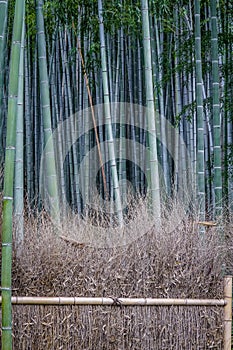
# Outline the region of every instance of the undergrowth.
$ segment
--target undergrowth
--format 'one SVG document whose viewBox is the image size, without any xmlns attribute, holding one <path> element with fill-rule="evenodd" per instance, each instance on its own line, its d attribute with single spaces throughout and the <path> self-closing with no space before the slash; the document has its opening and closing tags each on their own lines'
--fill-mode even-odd
<svg viewBox="0 0 233 350">
<path fill-rule="evenodd" d="M 198 217 L 190 218 L 179 207 L 163 216 L 161 227 L 153 221 L 147 212 L 145 205 L 141 203 L 124 229 L 107 227 L 102 223 L 87 217 L 83 220 L 75 216 L 63 221 L 59 227 L 55 225 L 44 211 L 40 214 L 28 213 L 25 217 L 24 241 L 19 250 L 14 242 L 12 278 L 13 295 L 28 296 L 79 296 L 94 297 L 109 296 L 115 298 L 126 297 L 171 298 L 223 298 L 223 280 L 224 270 L 230 272 L 232 251 L 231 235 L 226 233 L 231 231 L 230 221 L 225 231 L 226 245 L 222 230 L 217 227 L 208 228 L 204 235 L 200 234 Z M 217 308 L 167 307 L 136 307 L 68 306 L 64 307 L 44 306 L 13 306 L 15 349 L 98 349 L 177 349 L 223 349 L 223 323 L 222 309 Z M 14 241 L 16 243 L 17 225 L 14 227 Z M 103 243 L 107 236 L 107 244 Z M 118 233 L 120 239 L 116 239 Z"/>
</svg>

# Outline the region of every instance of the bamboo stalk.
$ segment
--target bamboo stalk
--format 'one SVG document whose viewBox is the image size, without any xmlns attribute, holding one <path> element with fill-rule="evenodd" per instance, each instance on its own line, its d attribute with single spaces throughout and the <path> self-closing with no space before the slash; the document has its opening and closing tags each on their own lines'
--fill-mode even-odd
<svg viewBox="0 0 233 350">
<path fill-rule="evenodd" d="M 6 44 L 7 30 L 6 32 L 7 27 L 8 9 L 8 0 L 4 0 L 0 1 L 0 106 L 1 104 L 0 112 L 0 141 L 2 137 L 3 131 L 4 111 L 2 107 L 3 107 L 4 86 L 5 76 L 5 68 Z M 3 146 L 1 141 L 0 142 L 0 159 L 2 162 L 3 158 Z"/>
<path fill-rule="evenodd" d="M 155 109 L 154 92 L 152 72 L 151 44 L 150 34 L 149 17 L 149 7 L 148 0 L 141 0 L 142 25 L 143 41 L 144 62 L 145 68 L 145 75 L 146 97 L 146 104 L 147 108 L 146 115 L 147 124 L 149 132 L 148 138 L 149 148 L 149 153 L 148 160 L 150 165 L 149 176 L 150 182 L 151 204 L 152 213 L 154 217 L 158 220 L 160 226 L 161 211 L 160 198 L 160 193 L 159 172 L 158 163 L 157 140 L 157 133 L 156 124 Z"/>
<path fill-rule="evenodd" d="M 86 71 L 85 64 L 81 48 L 81 46 L 79 38 L 76 32 L 76 28 L 75 27 L 74 22 L 72 22 L 72 27 L 76 37 L 77 38 L 77 42 L 78 50 L 80 57 L 83 70 L 83 73 L 85 81 L 87 91 L 90 104 L 92 120 L 93 122 L 94 129 L 96 140 L 98 152 L 99 159 L 100 163 L 101 171 L 103 178 L 103 183 L 106 200 L 108 197 L 108 192 L 107 188 L 106 177 L 104 169 L 104 165 L 103 158 L 101 153 L 99 135 L 97 129 L 97 124 L 94 110 L 93 103 L 92 95 L 90 90 L 89 79 Z"/>
<path fill-rule="evenodd" d="M 105 297 L 35 297 L 13 296 L 12 299 L 12 304 L 31 305 L 108 305 L 131 306 L 173 306 L 171 305 L 180 306 L 223 306 L 226 308 L 226 303 L 225 299 L 186 299 L 170 298 L 166 299 L 158 298 L 127 298 Z M 0 297 L 0 304 L 2 300 Z M 229 307 L 230 302 L 227 305 Z"/>
<path fill-rule="evenodd" d="M 19 251 L 23 243 L 24 231 L 24 217 L 23 213 L 24 209 L 24 150 L 24 125 L 23 121 L 24 107 L 24 46 L 25 30 L 25 26 L 23 25 L 22 31 L 21 46 L 19 66 L 18 94 L 17 110 L 16 131 L 16 146 L 15 159 L 14 198 L 14 216 L 15 214 L 17 228 L 16 233 L 16 243 L 18 246 Z"/>
<path fill-rule="evenodd" d="M 42 119 L 42 124 L 44 141 L 46 146 L 43 152 L 44 156 L 41 160 L 41 166 L 40 173 L 45 175 L 43 177 L 44 182 L 41 188 L 45 191 L 48 209 L 49 209 L 54 220 L 59 224 L 60 218 L 59 196 L 58 185 L 58 178 L 54 147 L 54 141 L 52 137 L 52 131 L 51 108 L 50 97 L 49 82 L 47 62 L 46 41 L 43 11 L 44 0 L 36 0 L 36 7 L 37 41 L 39 72 L 39 79 Z M 42 169 L 42 164 L 44 167 L 45 173 Z"/>
<path fill-rule="evenodd" d="M 226 276 L 224 279 L 224 297 L 226 304 L 225 302 L 224 311 L 224 321 L 225 325 L 224 330 L 224 350 L 231 350 L 231 341 L 232 321 L 232 276 Z"/>
<path fill-rule="evenodd" d="M 221 136 L 222 132 L 221 127 L 221 120 L 220 95 L 219 70 L 219 64 L 218 35 L 217 10 L 217 0 L 213 0 L 210 2 L 211 16 L 211 50 L 212 72 L 212 101 L 213 119 L 214 141 L 214 198 L 214 210 L 215 218 L 220 218 L 222 215 L 222 175 L 221 142 Z"/>
<path fill-rule="evenodd" d="M 195 92 L 196 98 L 196 110 L 197 132 L 197 186 L 198 190 L 197 197 L 199 204 L 200 216 L 202 221 L 206 220 L 205 219 L 205 170 L 204 133 L 204 123 L 203 100 L 202 90 L 203 88 L 202 65 L 201 48 L 201 17 L 200 0 L 195 0 L 194 4 L 195 18 L 195 74 L 196 88 Z M 200 231 L 204 233 L 204 228 Z"/>
<path fill-rule="evenodd" d="M 12 350 L 12 307 L 11 302 L 12 288 L 12 243 L 13 221 L 13 205 L 14 173 L 14 166 L 16 147 L 16 129 L 18 93 L 19 70 L 19 66 L 21 47 L 22 32 L 24 17 L 25 0 L 17 0 L 15 4 L 14 21 L 13 26 L 10 63 L 9 70 L 8 99 L 8 109 L 6 133 L 5 160 L 4 190 L 2 216 L 2 247 L 1 280 L 2 308 L 2 316 L 1 325 L 2 329 L 1 348 L 3 350 Z"/>
<path fill-rule="evenodd" d="M 121 200 L 120 190 L 117 169 L 115 153 L 115 149 L 113 135 L 112 122 L 112 118 L 110 105 L 109 84 L 109 80 L 107 66 L 106 50 L 105 39 L 105 34 L 103 14 L 103 7 L 102 0 L 98 0 L 98 8 L 99 26 L 101 63 L 104 100 L 105 123 L 107 140 L 106 144 L 107 144 L 110 160 L 110 167 L 113 189 L 115 200 L 115 204 L 116 212 L 120 228 L 123 226 L 123 218 Z"/>
</svg>

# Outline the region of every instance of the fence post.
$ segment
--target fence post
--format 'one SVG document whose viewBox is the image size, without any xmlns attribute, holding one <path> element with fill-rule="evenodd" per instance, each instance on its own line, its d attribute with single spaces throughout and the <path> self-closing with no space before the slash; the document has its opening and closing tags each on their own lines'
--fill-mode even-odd
<svg viewBox="0 0 233 350">
<path fill-rule="evenodd" d="M 226 302 L 226 304 L 224 307 L 224 350 L 231 350 L 231 342 L 232 322 L 232 276 L 225 276 L 224 281 L 224 298 Z"/>
</svg>

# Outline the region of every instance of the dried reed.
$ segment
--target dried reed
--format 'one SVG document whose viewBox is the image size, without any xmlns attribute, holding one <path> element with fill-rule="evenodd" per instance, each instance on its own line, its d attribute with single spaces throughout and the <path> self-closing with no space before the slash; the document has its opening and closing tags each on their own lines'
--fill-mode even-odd
<svg viewBox="0 0 233 350">
<path fill-rule="evenodd" d="M 211 227 L 205 237 L 199 237 L 197 225 L 192 222 L 198 222 L 182 216 L 182 221 L 179 210 L 168 219 L 169 214 L 164 221 L 162 229 L 158 229 L 145 215 L 145 207 L 141 206 L 141 214 L 137 212 L 135 225 L 127 226 L 135 236 L 129 244 L 113 247 L 99 248 L 79 240 L 81 238 L 97 236 L 98 228 L 87 221 L 82 221 L 72 218 L 64 224 L 62 234 L 63 238 L 59 237 L 60 233 L 44 213 L 37 215 L 28 214 L 25 224 L 25 235 L 24 244 L 19 255 L 14 252 L 13 271 L 13 295 L 24 296 L 83 296 L 90 297 L 103 296 L 117 298 L 124 297 L 163 298 L 200 298 L 223 299 L 223 280 L 222 267 L 225 260 L 225 248 L 219 239 L 216 227 Z M 112 349 L 178 349 L 223 349 L 223 307 L 142 306 L 30 306 L 14 305 L 13 311 L 14 325 L 14 349 L 51 349 Z M 147 233 L 140 237 L 140 230 L 148 224 Z"/>
</svg>

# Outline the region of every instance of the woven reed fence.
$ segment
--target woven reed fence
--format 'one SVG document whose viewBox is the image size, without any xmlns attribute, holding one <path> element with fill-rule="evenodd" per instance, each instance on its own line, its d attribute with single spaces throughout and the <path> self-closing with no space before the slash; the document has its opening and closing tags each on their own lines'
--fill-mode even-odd
<svg viewBox="0 0 233 350">
<path fill-rule="evenodd" d="M 230 349 L 231 307 L 226 314 L 226 306 L 231 304 L 230 292 L 229 302 L 223 291 L 222 265 L 227 266 L 226 271 L 232 275 L 233 269 L 232 263 L 233 245 L 231 241 L 224 245 L 220 244 L 217 229 L 212 226 L 206 235 L 204 246 L 202 240 L 197 239 L 197 229 L 188 219 L 181 222 L 179 215 L 173 216 L 171 222 L 166 221 L 161 232 L 154 228 L 145 235 L 126 246 L 103 249 L 87 246 L 80 247 L 71 241 L 66 242 L 54 233 L 52 225 L 42 216 L 26 220 L 25 229 L 25 240 L 20 254 L 13 248 L 12 287 L 13 301 L 13 342 L 14 350 L 94 350 L 100 349 L 117 350 L 169 350 L 201 350 L 207 349 L 226 350 Z M 64 232 L 65 237 L 76 238 L 76 233 L 95 234 L 95 229 L 89 228 L 88 224 L 77 226 L 77 222 L 71 220 Z M 147 222 L 143 215 L 137 215 L 138 221 L 133 232 L 135 236 Z M 233 225 L 225 235 L 231 239 Z M 198 306 L 198 300 L 203 298 L 203 304 Z M 195 299 L 195 305 L 190 305 L 190 299 Z M 75 298 L 75 296 L 86 296 L 91 298 Z M 173 298 L 186 298 L 180 302 Z M 68 298 L 54 298 L 60 295 Z M 225 342 L 228 334 L 229 343 Z M 105 298 L 94 298 L 101 295 Z M 151 297 L 161 299 L 148 299 Z"/>
<path fill-rule="evenodd" d="M 14 349 L 29 349 L 33 350 L 52 349 L 83 350 L 106 349 L 116 350 L 127 349 L 175 349 L 179 350 L 210 349 L 231 350 L 232 302 L 232 276 L 227 276 L 224 280 L 224 299 L 184 299 L 120 298 L 107 297 L 97 298 L 73 297 L 12 297 L 14 326 Z"/>
</svg>

